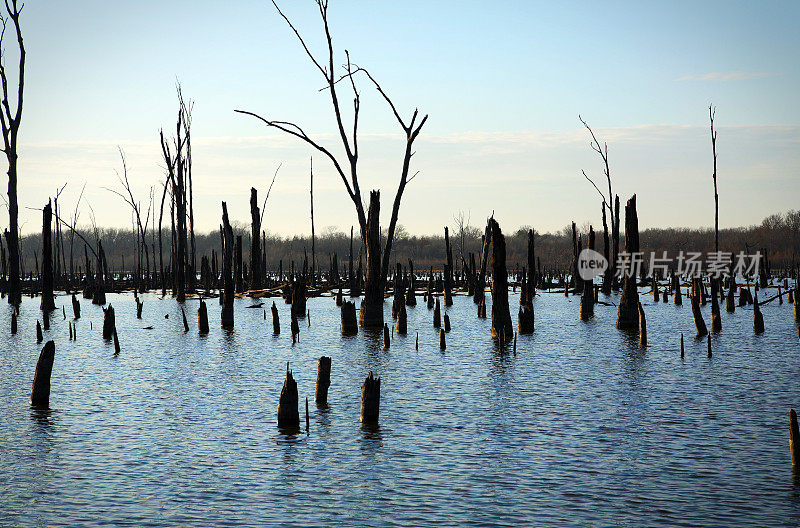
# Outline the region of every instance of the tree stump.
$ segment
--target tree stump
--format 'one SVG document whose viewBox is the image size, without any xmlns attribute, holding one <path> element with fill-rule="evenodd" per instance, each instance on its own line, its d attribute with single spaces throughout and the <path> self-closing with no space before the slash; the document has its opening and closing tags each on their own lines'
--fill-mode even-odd
<svg viewBox="0 0 800 528">
<path fill-rule="evenodd" d="M 719 285 L 717 280 L 712 277 L 711 279 L 711 295 L 712 299 L 711 310 L 711 331 L 718 334 L 721 330 L 721 325 L 720 308 L 718 299 L 719 295 Z"/>
<path fill-rule="evenodd" d="M 280 396 L 277 415 L 277 423 L 279 428 L 299 428 L 298 394 L 297 385 L 287 364 L 286 376 Z"/>
<path fill-rule="evenodd" d="M 181 306 L 182 314 L 182 320 L 184 327 L 184 331 L 187 332 L 189 331 L 189 327 L 188 322 L 186 317 L 184 308 L 182 307 Z"/>
<path fill-rule="evenodd" d="M 729 278 L 729 285 L 728 294 L 726 300 L 726 309 L 727 313 L 735 313 L 735 302 L 736 284 L 735 277 L 732 273 Z"/>
<path fill-rule="evenodd" d="M 681 333 L 680 346 L 680 351 L 681 357 L 683 360 L 685 352 L 684 349 L 684 337 L 683 333 Z"/>
<path fill-rule="evenodd" d="M 37 344 L 39 344 L 43 341 L 43 337 L 42 328 L 40 323 L 37 319 L 36 326 L 36 334 Z"/>
<path fill-rule="evenodd" d="M 198 310 L 198 328 L 200 334 L 205 334 L 209 333 L 209 327 L 207 309 L 206 303 L 201 298 Z"/>
<path fill-rule="evenodd" d="M 45 313 L 42 318 L 43 324 L 43 329 L 47 332 L 50 328 L 50 317 L 49 313 Z"/>
<path fill-rule="evenodd" d="M 380 378 L 374 378 L 371 370 L 361 389 L 361 399 L 360 422 L 363 424 L 378 424 L 380 402 Z"/>
<path fill-rule="evenodd" d="M 753 325 L 754 332 L 757 334 L 763 333 L 765 329 L 764 324 L 763 316 L 760 310 L 758 299 L 758 292 L 756 291 L 753 304 L 754 308 Z"/>
<path fill-rule="evenodd" d="M 439 334 L 440 340 L 440 350 L 444 351 L 447 347 L 446 346 L 446 334 L 444 330 L 440 328 L 440 336 Z"/>
<path fill-rule="evenodd" d="M 695 288 L 691 297 L 691 303 L 692 311 L 697 333 L 696 336 L 699 339 L 707 335 L 708 331 L 705 323 L 703 317 L 700 307 L 699 292 L 697 288 Z"/>
<path fill-rule="evenodd" d="M 112 338 L 113 331 L 115 327 L 115 314 L 113 306 L 110 303 L 105 310 L 102 334 L 103 339 L 107 340 L 111 340 Z"/>
<path fill-rule="evenodd" d="M 358 324 L 354 302 L 349 301 L 345 301 L 341 308 L 341 321 L 340 330 L 343 335 L 356 335 L 358 332 Z"/>
<path fill-rule="evenodd" d="M 674 282 L 674 303 L 677 307 L 682 305 L 682 296 L 680 280 L 678 276 L 674 274 L 673 278 Z"/>
<path fill-rule="evenodd" d="M 433 320 L 433 324 L 434 328 L 441 328 L 441 312 L 440 303 L 438 298 L 436 298 L 434 310 Z"/>
<path fill-rule="evenodd" d="M 449 315 L 446 312 L 444 315 L 444 328 L 445 332 L 449 332 L 451 331 L 451 327 Z"/>
<path fill-rule="evenodd" d="M 407 332 L 407 313 L 405 305 L 401 305 L 401 306 L 397 316 L 396 326 L 395 329 L 398 334 L 405 335 Z"/>
<path fill-rule="evenodd" d="M 710 358 L 713 356 L 712 351 L 710 336 L 710 334 L 707 334 L 707 357 Z"/>
<path fill-rule="evenodd" d="M 44 346 L 41 352 L 36 366 L 30 398 L 30 405 L 34 407 L 43 408 L 49 407 L 50 383 L 55 350 L 54 341 L 50 340 Z"/>
<path fill-rule="evenodd" d="M 506 255 L 505 238 L 502 233 L 499 225 L 494 218 L 489 218 L 489 223 L 491 235 L 492 267 L 492 285 L 491 289 L 492 295 L 491 333 L 493 338 L 498 339 L 500 335 L 510 336 L 513 332 L 513 325 L 511 319 L 508 298 L 508 275 L 506 267 Z"/>
<path fill-rule="evenodd" d="M 299 326 L 297 316 L 294 311 L 291 311 L 291 319 L 290 326 L 293 339 L 294 340 L 298 335 L 299 337 Z"/>
<path fill-rule="evenodd" d="M 342 288 L 343 287 L 339 286 L 338 291 L 336 295 L 336 305 L 340 307 L 341 307 L 343 303 Z"/>
<path fill-rule="evenodd" d="M 315 402 L 319 407 L 323 407 L 327 406 L 328 391 L 330 384 L 331 358 L 326 356 L 321 356 L 318 361 L 318 368 L 315 391 Z"/>
<path fill-rule="evenodd" d="M 364 297 L 359 310 L 359 325 L 364 328 L 382 328 L 384 323 L 383 306 L 385 283 L 385 276 L 382 271 L 382 247 L 380 233 L 379 215 L 380 209 L 380 191 L 371 191 L 366 224 L 365 242 L 366 260 L 366 274 L 364 288 Z"/>
<path fill-rule="evenodd" d="M 518 330 L 520 335 L 532 334 L 534 331 L 534 312 L 532 304 L 528 304 L 520 306 L 518 318 Z"/>
<path fill-rule="evenodd" d="M 142 319 L 143 302 L 137 298 L 136 299 L 136 313 L 137 319 Z"/>
<path fill-rule="evenodd" d="M 41 301 L 40 307 L 46 316 L 49 311 L 55 310 L 54 295 L 53 259 L 52 254 L 51 226 L 52 220 L 52 207 L 49 201 L 43 209 L 42 246 Z"/>
<path fill-rule="evenodd" d="M 616 326 L 619 330 L 637 330 L 639 326 L 639 313 L 638 309 L 639 299 L 637 288 L 637 278 L 631 270 L 626 270 L 623 286 L 623 292 L 620 301 Z M 636 208 L 636 195 L 634 194 L 628 201 L 625 207 L 625 249 L 628 254 L 632 255 L 639 252 L 638 218 Z"/>
<path fill-rule="evenodd" d="M 113 337 L 113 342 L 115 351 L 115 355 L 119 354 L 121 349 L 120 346 L 116 327 L 114 327 L 112 335 Z"/>
<path fill-rule="evenodd" d="M 278 310 L 274 301 L 273 302 L 271 308 L 272 319 L 273 325 L 273 335 L 280 335 L 280 322 L 279 317 Z"/>
<path fill-rule="evenodd" d="M 390 334 L 388 326 L 385 322 L 384 324 L 383 331 L 383 346 L 385 350 L 390 348 Z"/>
</svg>

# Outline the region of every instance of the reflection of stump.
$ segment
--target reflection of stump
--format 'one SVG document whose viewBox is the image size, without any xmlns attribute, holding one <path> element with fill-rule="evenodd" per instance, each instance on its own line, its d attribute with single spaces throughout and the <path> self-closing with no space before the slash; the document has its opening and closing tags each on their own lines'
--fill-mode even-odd
<svg viewBox="0 0 800 528">
<path fill-rule="evenodd" d="M 182 307 L 181 306 L 182 314 L 182 320 L 184 327 L 184 331 L 187 332 L 189 331 L 189 327 L 188 322 L 186 317 L 184 308 Z"/>
<path fill-rule="evenodd" d="M 36 325 L 36 334 L 37 344 L 40 344 L 43 340 L 43 336 L 42 329 L 40 321 L 37 320 Z"/>
<path fill-rule="evenodd" d="M 11 334 L 13 335 L 17 333 L 17 315 L 16 313 L 12 313 L 11 320 Z"/>
<path fill-rule="evenodd" d="M 674 282 L 674 304 L 678 306 L 682 306 L 682 296 L 680 280 L 678 276 L 674 274 L 673 278 Z"/>
<path fill-rule="evenodd" d="M 681 333 L 680 346 L 680 350 L 681 358 L 683 359 L 685 354 L 684 343 L 684 337 L 683 333 Z"/>
<path fill-rule="evenodd" d="M 764 322 L 762 313 L 761 313 L 758 301 L 758 293 L 756 290 L 755 297 L 753 303 L 754 308 L 753 329 L 756 334 L 760 334 L 764 332 Z"/>
<path fill-rule="evenodd" d="M 358 333 L 358 322 L 356 316 L 355 304 L 350 301 L 345 301 L 341 308 L 341 323 L 340 327 L 342 335 L 354 335 Z"/>
<path fill-rule="evenodd" d="M 112 339 L 113 331 L 115 327 L 115 315 L 113 306 L 110 303 L 105 310 L 102 334 L 103 339 L 109 340 Z"/>
<path fill-rule="evenodd" d="M 49 318 L 50 320 L 49 313 L 45 313 L 42 318 L 43 324 L 43 328 L 46 332 L 50 329 Z"/>
<path fill-rule="evenodd" d="M 427 298 L 426 299 L 426 304 L 428 309 L 432 309 L 434 306 L 434 300 L 433 295 L 429 294 L 426 294 Z"/>
<path fill-rule="evenodd" d="M 31 391 L 30 404 L 35 407 L 42 407 L 46 408 L 49 406 L 50 382 L 54 358 L 55 348 L 54 342 L 51 340 L 46 343 L 41 352 L 37 363 Z"/>
<path fill-rule="evenodd" d="M 450 320 L 449 316 L 446 312 L 444 315 L 444 328 L 445 332 L 450 332 L 451 328 Z"/>
<path fill-rule="evenodd" d="M 792 463 L 794 470 L 800 470 L 800 432 L 798 429 L 797 415 L 794 409 L 790 409 L 790 450 Z"/>
<path fill-rule="evenodd" d="M 487 317 L 487 312 L 486 308 L 485 297 L 482 297 L 478 305 L 478 318 L 486 319 Z"/>
<path fill-rule="evenodd" d="M 721 323 L 719 300 L 719 285 L 718 280 L 712 277 L 710 280 L 711 282 L 711 331 L 715 333 L 720 333 L 722 324 Z"/>
<path fill-rule="evenodd" d="M 705 337 L 707 337 L 707 357 L 710 358 L 713 356 L 712 351 L 710 336 L 710 334 L 709 334 Z"/>
<path fill-rule="evenodd" d="M 374 378 L 371 370 L 361 388 L 361 402 L 360 421 L 364 424 L 374 424 L 378 423 L 380 402 L 380 378 Z"/>
<path fill-rule="evenodd" d="M 330 384 L 331 358 L 326 356 L 321 356 L 318 361 L 318 369 L 315 392 L 315 401 L 318 406 L 327 406 L 328 391 Z"/>
<path fill-rule="evenodd" d="M 438 298 L 436 298 L 434 310 L 433 320 L 433 324 L 434 328 L 441 328 L 441 312 L 440 303 Z"/>
<path fill-rule="evenodd" d="M 294 340 L 296 336 L 299 336 L 299 326 L 298 322 L 297 315 L 292 309 L 291 312 L 291 318 L 290 327 L 292 336 Z"/>
<path fill-rule="evenodd" d="M 385 322 L 384 324 L 383 331 L 383 343 L 384 349 L 389 349 L 390 345 L 390 334 L 388 326 Z"/>
<path fill-rule="evenodd" d="M 638 302 L 638 308 L 640 327 L 640 345 L 643 349 L 647 347 L 647 337 L 646 320 L 644 311 L 641 302 Z"/>
<path fill-rule="evenodd" d="M 115 352 L 115 354 L 119 354 L 121 349 L 120 350 L 120 346 L 118 338 L 116 326 L 113 330 L 112 334 Z"/>
<path fill-rule="evenodd" d="M 340 285 L 337 293 L 336 296 L 336 305 L 338 306 L 342 306 L 343 302 L 342 292 L 342 288 Z"/>
<path fill-rule="evenodd" d="M 287 364 L 286 376 L 280 396 L 277 415 L 277 419 L 278 427 L 299 427 L 298 396 L 297 385 Z"/>
<path fill-rule="evenodd" d="M 209 326 L 208 321 L 207 308 L 206 304 L 203 299 L 200 299 L 200 304 L 198 310 L 198 328 L 200 334 L 205 334 L 209 332 Z"/>
<path fill-rule="evenodd" d="M 401 305 L 401 306 L 397 316 L 396 326 L 395 329 L 398 334 L 405 335 L 407 332 L 407 313 L 405 305 Z"/>
<path fill-rule="evenodd" d="M 444 330 L 440 328 L 440 350 L 446 350 L 446 335 Z"/>
<path fill-rule="evenodd" d="M 72 294 L 72 303 L 73 313 L 74 319 L 79 319 L 80 317 L 80 306 L 79 302 L 76 297 L 75 294 Z"/>
<path fill-rule="evenodd" d="M 518 320 L 518 330 L 520 335 L 532 334 L 534 331 L 534 312 L 532 304 L 528 304 L 520 306 Z"/>
</svg>

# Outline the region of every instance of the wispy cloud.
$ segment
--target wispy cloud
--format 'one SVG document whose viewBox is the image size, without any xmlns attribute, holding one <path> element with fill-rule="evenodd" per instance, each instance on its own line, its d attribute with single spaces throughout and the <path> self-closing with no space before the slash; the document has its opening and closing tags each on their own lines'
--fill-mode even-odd
<svg viewBox="0 0 800 528">
<path fill-rule="evenodd" d="M 691 74 L 682 76 L 676 79 L 676 81 L 728 81 L 745 80 L 777 76 L 779 74 L 764 72 L 752 72 L 734 71 L 732 72 L 714 72 L 702 74 Z"/>
</svg>

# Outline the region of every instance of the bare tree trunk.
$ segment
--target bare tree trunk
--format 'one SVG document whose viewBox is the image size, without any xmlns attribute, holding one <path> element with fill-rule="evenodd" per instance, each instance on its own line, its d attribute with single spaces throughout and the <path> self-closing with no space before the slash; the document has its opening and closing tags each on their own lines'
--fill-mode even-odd
<svg viewBox="0 0 800 528">
<path fill-rule="evenodd" d="M 366 253 L 366 275 L 364 289 L 364 298 L 361 305 L 359 315 L 359 325 L 365 328 L 382 328 L 384 323 L 383 310 L 383 301 L 384 283 L 382 279 L 381 264 L 381 248 L 379 219 L 380 207 L 380 191 L 371 191 L 364 241 Z"/>
<path fill-rule="evenodd" d="M 226 203 L 223 200 L 222 204 L 223 216 L 222 214 L 223 227 L 223 268 L 222 272 L 224 283 L 224 293 L 220 293 L 223 298 L 221 317 L 221 324 L 222 328 L 231 329 L 234 327 L 234 321 L 233 304 L 235 295 L 234 288 L 234 283 L 232 274 L 233 260 L 233 247 L 234 243 L 232 229 L 229 221 Z"/>
<path fill-rule="evenodd" d="M 639 330 L 639 312 L 638 308 L 639 300 L 637 285 L 638 279 L 634 270 L 625 270 L 623 291 L 619 306 L 616 327 L 621 330 Z M 632 256 L 639 251 L 638 217 L 636 210 L 636 195 L 632 196 L 625 208 L 625 251 Z"/>
<path fill-rule="evenodd" d="M 261 260 L 260 232 L 261 234 L 260 215 L 257 198 L 257 189 L 251 188 L 250 206 L 251 214 L 251 237 L 250 260 L 250 289 L 261 289 L 262 284 L 261 269 L 262 271 Z"/>
<path fill-rule="evenodd" d="M 312 255 L 311 278 L 311 284 L 313 285 L 316 280 L 315 238 L 314 213 L 313 186 L 313 156 L 310 162 L 310 209 L 311 221 Z"/>
<path fill-rule="evenodd" d="M 508 278 L 506 266 L 506 258 L 505 239 L 497 222 L 491 217 L 489 224 L 491 236 L 492 256 L 492 300 L 491 329 L 492 337 L 504 343 L 509 342 L 513 337 L 513 329 L 508 300 Z"/>
<path fill-rule="evenodd" d="M 52 219 L 52 209 L 49 201 L 43 210 L 42 245 L 42 266 L 41 281 L 42 297 L 40 307 L 42 311 L 47 312 L 51 311 L 55 309 L 53 288 L 54 280 L 53 276 L 52 255 L 51 225 Z"/>
</svg>

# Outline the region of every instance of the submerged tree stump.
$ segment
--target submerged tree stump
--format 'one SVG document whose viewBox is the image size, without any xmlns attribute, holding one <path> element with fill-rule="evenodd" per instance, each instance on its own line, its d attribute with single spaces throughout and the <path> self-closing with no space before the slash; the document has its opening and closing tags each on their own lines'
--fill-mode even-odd
<svg viewBox="0 0 800 528">
<path fill-rule="evenodd" d="M 45 314 L 45 318 L 49 311 L 55 310 L 54 295 L 53 259 L 52 254 L 51 226 L 52 220 L 52 207 L 50 201 L 43 209 L 42 246 L 41 300 L 40 308 Z"/>
<path fill-rule="evenodd" d="M 446 334 L 444 330 L 440 329 L 439 335 L 440 339 L 440 350 L 446 350 Z"/>
<path fill-rule="evenodd" d="M 486 307 L 485 298 L 481 298 L 479 302 L 477 310 L 478 312 L 477 314 L 478 318 L 482 318 L 483 319 L 487 318 L 487 311 Z"/>
<path fill-rule="evenodd" d="M 764 324 L 763 316 L 760 310 L 758 299 L 758 292 L 756 291 L 753 303 L 754 308 L 753 325 L 754 332 L 757 334 L 763 333 L 765 329 Z"/>
<path fill-rule="evenodd" d="M 198 310 L 198 329 L 200 334 L 205 334 L 209 333 L 209 329 L 207 309 L 206 302 L 201 298 Z"/>
<path fill-rule="evenodd" d="M 639 300 L 637 288 L 637 278 L 632 270 L 626 270 L 623 286 L 623 292 L 620 301 L 616 326 L 619 330 L 637 330 L 639 326 L 639 312 L 638 308 Z M 628 201 L 625 207 L 625 249 L 629 256 L 639 252 L 638 218 L 636 208 L 636 195 L 634 194 Z"/>
<path fill-rule="evenodd" d="M 356 311 L 354 302 L 349 301 L 345 301 L 341 307 L 341 319 L 340 330 L 343 335 L 356 335 L 358 332 L 358 322 L 356 316 Z"/>
<path fill-rule="evenodd" d="M 417 303 L 415 295 L 415 289 L 413 261 L 409 259 L 408 289 L 407 289 L 405 302 L 406 306 L 416 306 Z"/>
<path fill-rule="evenodd" d="M 30 398 L 30 405 L 34 407 L 45 408 L 49 407 L 50 383 L 52 368 L 54 360 L 55 346 L 54 341 L 50 340 L 44 346 L 41 352 L 36 366 Z"/>
<path fill-rule="evenodd" d="M 711 338 L 710 334 L 707 334 L 707 357 L 710 358 L 713 356 L 712 351 L 711 342 Z"/>
<path fill-rule="evenodd" d="M 141 319 L 142 317 L 143 303 L 144 302 L 137 298 L 135 299 L 136 303 L 136 313 L 137 319 Z"/>
<path fill-rule="evenodd" d="M 682 296 L 680 279 L 677 275 L 673 275 L 674 287 L 674 303 L 677 307 L 682 305 Z"/>
<path fill-rule="evenodd" d="M 272 319 L 273 325 L 273 335 L 280 335 L 280 322 L 279 317 L 278 310 L 274 301 L 273 302 L 271 308 Z"/>
<path fill-rule="evenodd" d="M 735 301 L 736 285 L 735 276 L 731 273 L 729 277 L 728 294 L 726 300 L 726 311 L 729 313 L 735 313 Z"/>
<path fill-rule="evenodd" d="M 366 274 L 364 288 L 364 296 L 359 311 L 359 325 L 364 328 L 382 328 L 384 323 L 383 306 L 384 298 L 385 276 L 382 271 L 382 250 L 379 219 L 380 207 L 380 191 L 371 191 L 364 237 L 366 256 Z"/>
<path fill-rule="evenodd" d="M 404 304 L 402 304 L 398 313 L 397 316 L 396 326 L 395 329 L 398 334 L 405 335 L 407 332 L 407 313 L 406 308 Z"/>
<path fill-rule="evenodd" d="M 433 324 L 434 328 L 441 328 L 441 312 L 440 303 L 438 298 L 436 298 L 434 310 L 433 320 Z"/>
<path fill-rule="evenodd" d="M 184 332 L 188 332 L 189 331 L 189 327 L 185 312 L 184 307 L 181 307 L 182 315 L 182 320 L 184 327 Z"/>
<path fill-rule="evenodd" d="M 114 347 L 115 351 L 115 355 L 119 354 L 121 350 L 118 338 L 117 330 L 115 326 L 112 333 Z"/>
<path fill-rule="evenodd" d="M 640 327 L 640 345 L 643 349 L 647 347 L 647 337 L 646 320 L 644 311 L 641 302 L 638 302 L 638 308 Z"/>
<path fill-rule="evenodd" d="M 508 300 L 508 275 L 506 267 L 506 255 L 505 238 L 501 231 L 500 226 L 494 218 L 489 218 L 489 223 L 491 235 L 492 267 L 492 285 L 491 289 L 492 295 L 491 333 L 493 338 L 497 339 L 503 336 L 510 336 L 513 332 L 513 327 Z"/>
<path fill-rule="evenodd" d="M 383 346 L 385 350 L 390 348 L 390 334 L 388 326 L 385 322 L 384 324 L 383 331 L 382 333 L 383 337 Z"/>
<path fill-rule="evenodd" d="M 231 225 L 229 221 L 226 203 L 223 200 L 222 204 L 223 238 L 223 246 L 222 250 L 223 256 L 223 260 L 222 277 L 224 289 L 220 296 L 222 302 L 221 319 L 221 327 L 225 329 L 232 329 L 234 326 L 234 312 L 233 307 L 235 295 L 235 286 L 233 274 L 233 261 L 234 239 Z"/>
<path fill-rule="evenodd" d="M 699 339 L 707 335 L 708 331 L 700 307 L 699 288 L 695 287 L 691 297 L 691 303 L 692 311 L 697 333 L 695 337 Z M 696 279 L 695 284 L 696 286 Z"/>
<path fill-rule="evenodd" d="M 40 344 L 43 340 L 43 336 L 41 324 L 39 320 L 37 320 L 36 325 L 36 334 L 37 344 Z"/>
<path fill-rule="evenodd" d="M 113 331 L 115 327 L 115 314 L 113 306 L 110 303 L 105 310 L 102 334 L 103 339 L 108 340 L 112 340 Z"/>
<path fill-rule="evenodd" d="M 294 342 L 295 339 L 299 339 L 299 326 L 297 316 L 294 311 L 291 311 L 291 315 L 290 326 L 292 337 Z"/>
<path fill-rule="evenodd" d="M 379 416 L 380 400 L 380 387 L 381 379 L 373 377 L 372 371 L 370 371 L 363 384 L 361 390 L 361 397 L 360 420 L 361 424 L 377 424 Z"/>
<path fill-rule="evenodd" d="M 711 282 L 711 295 L 712 299 L 711 310 L 711 330 L 715 333 L 720 333 L 722 325 L 720 314 L 720 308 L 718 299 L 719 295 L 719 287 L 718 280 L 712 277 L 710 280 Z"/>
<path fill-rule="evenodd" d="M 277 415 L 277 423 L 279 428 L 299 428 L 298 396 L 297 385 L 289 368 L 287 363 L 286 377 L 282 389 L 279 400 Z"/>
<path fill-rule="evenodd" d="M 685 334 L 681 333 L 680 344 L 680 351 L 681 357 L 683 360 L 685 352 L 684 347 L 684 335 Z"/>
<path fill-rule="evenodd" d="M 532 334 L 534 331 L 534 312 L 532 304 L 521 305 L 519 309 L 518 322 L 518 330 L 520 335 Z"/>
<path fill-rule="evenodd" d="M 315 390 L 315 402 L 318 406 L 323 407 L 327 406 L 328 391 L 330 384 L 331 358 L 326 356 L 321 356 L 318 361 L 318 369 Z"/>
<path fill-rule="evenodd" d="M 444 328 L 445 332 L 450 332 L 451 330 L 451 325 L 449 316 L 446 312 L 443 317 L 444 319 Z"/>
</svg>

